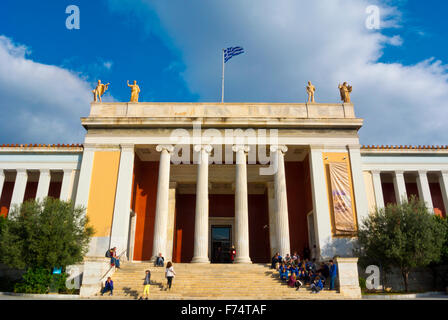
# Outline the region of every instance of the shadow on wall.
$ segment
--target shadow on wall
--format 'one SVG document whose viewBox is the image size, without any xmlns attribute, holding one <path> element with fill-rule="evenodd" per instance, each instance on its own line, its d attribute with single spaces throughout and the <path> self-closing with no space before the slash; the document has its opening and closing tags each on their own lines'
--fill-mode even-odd
<svg viewBox="0 0 448 320">
<path fill-rule="evenodd" d="M 448 266 L 439 266 L 434 269 L 428 268 L 418 268 L 410 272 L 409 277 L 409 291 L 412 292 L 446 291 L 447 281 Z M 404 291 L 405 289 L 403 279 L 399 269 L 393 267 L 392 271 L 386 274 L 386 283 L 383 283 L 383 278 L 380 274 L 380 289 L 384 285 L 385 288 L 392 288 L 392 291 Z M 371 274 L 366 274 L 366 268 L 362 267 L 358 264 L 358 272 L 360 277 L 367 279 Z"/>
<path fill-rule="evenodd" d="M 357 237 L 351 237 L 349 238 L 345 237 L 343 238 L 328 238 L 324 245 L 321 249 L 321 257 L 325 260 L 334 258 L 335 256 L 344 257 L 354 257 L 353 249 L 357 243 Z"/>
</svg>

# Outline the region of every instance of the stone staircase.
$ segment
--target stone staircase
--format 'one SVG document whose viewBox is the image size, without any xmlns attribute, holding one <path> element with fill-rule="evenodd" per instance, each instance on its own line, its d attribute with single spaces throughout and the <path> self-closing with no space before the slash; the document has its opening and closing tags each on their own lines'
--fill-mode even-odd
<svg viewBox="0 0 448 320">
<path fill-rule="evenodd" d="M 178 300 L 187 299 L 210 300 L 214 299 L 221 300 L 249 300 L 320 299 L 344 299 L 342 295 L 335 291 L 331 292 L 325 289 L 317 294 L 312 294 L 308 286 L 297 291 L 293 288 L 289 288 L 279 277 L 278 273 L 270 269 L 269 265 L 257 264 L 244 265 L 230 264 L 174 264 L 174 269 L 176 273 L 171 290 L 166 290 L 165 268 L 155 267 L 149 263 L 134 263 L 124 262 L 121 267 L 111 276 L 114 283 L 114 296 L 110 297 L 106 293 L 102 299 L 139 299 L 143 291 L 143 284 L 146 268 L 151 271 L 150 299 L 159 300 L 165 300 L 174 299 Z"/>
</svg>

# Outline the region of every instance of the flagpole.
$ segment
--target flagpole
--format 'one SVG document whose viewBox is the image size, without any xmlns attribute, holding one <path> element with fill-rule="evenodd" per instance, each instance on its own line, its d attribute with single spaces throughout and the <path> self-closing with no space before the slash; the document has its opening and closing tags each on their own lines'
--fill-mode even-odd
<svg viewBox="0 0 448 320">
<path fill-rule="evenodd" d="M 221 103 L 224 103 L 224 85 L 225 69 L 224 52 L 224 49 L 222 49 L 222 98 Z"/>
</svg>

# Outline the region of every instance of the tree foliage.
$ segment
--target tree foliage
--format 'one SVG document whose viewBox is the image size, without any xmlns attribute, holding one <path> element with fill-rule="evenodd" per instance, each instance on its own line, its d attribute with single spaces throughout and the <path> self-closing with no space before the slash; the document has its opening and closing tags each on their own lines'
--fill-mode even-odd
<svg viewBox="0 0 448 320">
<path fill-rule="evenodd" d="M 88 244 L 93 233 L 93 228 L 88 225 L 88 219 L 84 216 L 82 208 L 74 208 L 71 202 L 66 202 L 51 198 L 40 201 L 33 200 L 25 202 L 20 206 L 12 209 L 7 220 L 3 221 L 0 236 L 0 262 L 13 268 L 25 270 L 42 268 L 50 270 L 54 267 L 63 267 L 81 262 L 88 248 Z"/>
<path fill-rule="evenodd" d="M 413 197 L 409 201 L 405 201 L 401 204 L 394 205 L 390 204 L 385 208 L 377 210 L 366 218 L 363 222 L 358 235 L 359 245 L 358 255 L 365 261 L 376 264 L 381 264 L 384 270 L 388 270 L 392 267 L 398 267 L 402 274 L 406 292 L 408 289 L 408 276 L 410 271 L 415 268 L 428 266 L 431 262 L 440 262 L 442 255 L 442 249 L 445 242 L 446 230 L 441 223 L 437 221 L 438 218 L 428 211 L 424 203 Z"/>
</svg>

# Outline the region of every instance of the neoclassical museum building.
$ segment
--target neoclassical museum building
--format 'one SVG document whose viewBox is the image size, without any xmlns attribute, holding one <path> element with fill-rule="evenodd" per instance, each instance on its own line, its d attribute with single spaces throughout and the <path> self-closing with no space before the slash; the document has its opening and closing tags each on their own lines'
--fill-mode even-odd
<svg viewBox="0 0 448 320">
<path fill-rule="evenodd" d="M 448 147 L 430 146 L 360 146 L 358 132 L 364 120 L 356 117 L 353 104 L 293 103 L 105 103 L 92 102 L 89 116 L 80 119 L 86 133 L 83 145 L 0 145 L 0 213 L 6 217 L 13 206 L 34 198 L 53 197 L 73 201 L 76 206 L 83 206 L 95 230 L 87 257 L 103 257 L 108 248 L 117 247 L 118 253 L 132 261 L 149 261 L 159 253 L 177 263 L 205 263 L 226 262 L 232 244 L 236 249 L 236 263 L 266 263 L 276 251 L 282 254 L 297 252 L 301 255 L 309 251 L 312 258 L 323 260 L 337 256 L 350 258 L 357 231 L 363 219 L 375 208 L 398 202 L 413 195 L 425 201 L 434 214 L 445 216 L 448 209 Z"/>
</svg>

